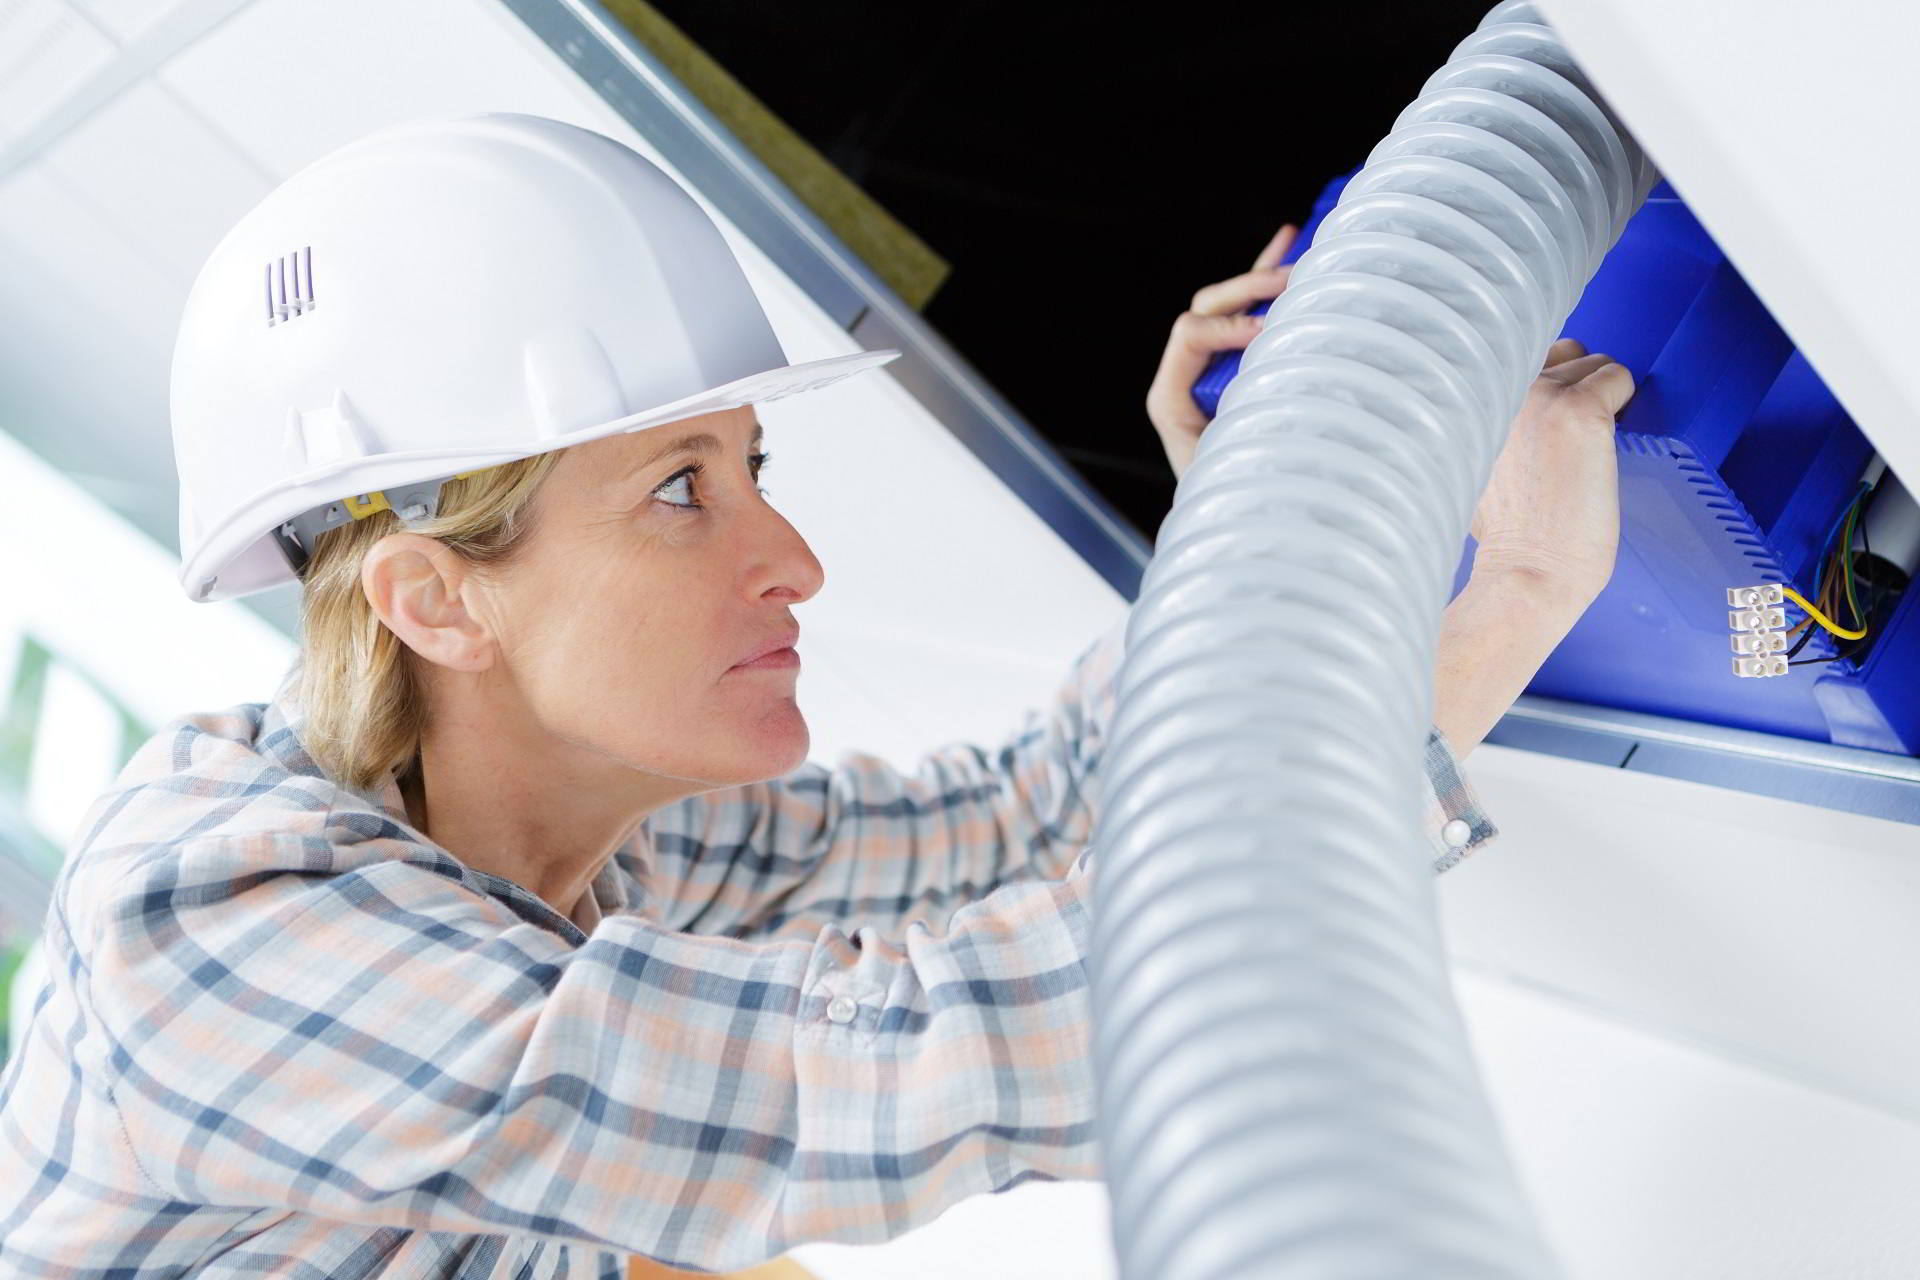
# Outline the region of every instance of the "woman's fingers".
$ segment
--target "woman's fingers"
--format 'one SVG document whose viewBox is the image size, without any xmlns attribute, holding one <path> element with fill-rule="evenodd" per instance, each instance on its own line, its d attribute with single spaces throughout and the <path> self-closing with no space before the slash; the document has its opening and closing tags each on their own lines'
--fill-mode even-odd
<svg viewBox="0 0 1920 1280">
<path fill-rule="evenodd" d="M 1590 400 L 1596 409 L 1611 418 L 1619 413 L 1634 392 L 1635 384 L 1632 372 L 1606 353 L 1590 353 L 1563 360 L 1543 369 L 1540 379 L 1558 384 L 1569 392 L 1577 392 Z"/>
<path fill-rule="evenodd" d="M 1175 321 L 1159 367 L 1148 393 L 1147 406 L 1149 417 L 1159 429 L 1197 432 L 1208 421 L 1192 398 L 1192 386 L 1215 352 L 1245 348 L 1261 330 L 1261 318 L 1241 315 L 1210 316 L 1187 312 Z"/>
<path fill-rule="evenodd" d="M 1221 316 L 1241 312 L 1254 302 L 1275 297 L 1284 290 L 1292 268 L 1288 266 L 1255 270 L 1202 288 L 1193 296 L 1190 309 L 1193 313 L 1205 316 Z"/>
<path fill-rule="evenodd" d="M 1210 419 L 1194 400 L 1193 384 L 1218 352 L 1244 349 L 1262 332 L 1263 318 L 1244 314 L 1250 304 L 1278 296 L 1285 289 L 1292 268 L 1280 262 L 1297 238 L 1298 228 L 1291 223 L 1283 225 L 1257 257 L 1251 271 L 1202 288 L 1193 296 L 1191 307 L 1176 319 L 1144 402 L 1147 414 L 1161 438 L 1177 480 L 1183 474 Z"/>
<path fill-rule="evenodd" d="M 1585 354 L 1587 350 L 1579 340 L 1571 338 L 1561 338 L 1551 344 L 1543 368 L 1552 366 Z"/>
<path fill-rule="evenodd" d="M 1609 361 L 1582 377 L 1576 385 L 1589 390 L 1605 405 L 1610 416 L 1618 414 L 1635 393 L 1636 385 L 1630 370 L 1616 361 Z"/>
<path fill-rule="evenodd" d="M 1270 242 L 1255 259 L 1252 269 L 1257 272 L 1279 265 L 1282 259 L 1296 238 L 1299 230 L 1294 224 L 1289 223 L 1282 226 Z"/>
<path fill-rule="evenodd" d="M 1191 385 L 1212 355 L 1219 351 L 1245 348 L 1261 330 L 1262 318 L 1242 315 L 1206 316 L 1188 312 L 1175 319 L 1163 356 L 1160 380 L 1176 384 L 1183 394 L 1190 393 Z"/>
<path fill-rule="evenodd" d="M 1614 363 L 1613 358 L 1606 353 L 1591 353 L 1554 363 L 1545 368 L 1542 375 L 1570 386 L 1610 363 Z"/>
</svg>

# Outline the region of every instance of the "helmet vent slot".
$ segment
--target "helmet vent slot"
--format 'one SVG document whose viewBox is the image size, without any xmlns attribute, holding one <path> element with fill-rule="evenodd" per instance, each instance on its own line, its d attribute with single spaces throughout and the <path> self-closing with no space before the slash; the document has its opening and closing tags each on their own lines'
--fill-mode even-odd
<svg viewBox="0 0 1920 1280">
<path fill-rule="evenodd" d="M 271 326 L 296 317 L 316 307 L 311 268 L 311 250 L 309 246 L 265 264 L 265 295 L 267 324 Z"/>
</svg>

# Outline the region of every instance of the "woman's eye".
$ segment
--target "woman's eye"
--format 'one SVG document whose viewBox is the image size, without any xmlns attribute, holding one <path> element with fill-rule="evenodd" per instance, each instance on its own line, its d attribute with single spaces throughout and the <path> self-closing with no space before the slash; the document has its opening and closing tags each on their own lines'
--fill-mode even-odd
<svg viewBox="0 0 1920 1280">
<path fill-rule="evenodd" d="M 664 495 L 676 487 L 684 484 L 690 487 L 692 479 L 693 470 L 684 471 L 673 477 L 654 491 L 656 495 Z M 668 499 L 669 505 L 686 507 L 691 509 L 700 505 L 689 501 L 684 502 Z M 686 496 L 691 497 L 690 493 Z"/>
<path fill-rule="evenodd" d="M 684 483 L 691 486 L 694 478 L 703 471 L 703 464 L 694 464 L 673 476 L 653 491 L 656 496 L 667 494 L 675 486 Z M 750 456 L 751 474 L 756 484 L 771 456 L 763 453 Z M 684 502 L 666 498 L 669 505 L 689 510 L 703 510 L 702 504 L 692 501 L 690 492 Z M 771 496 L 766 488 L 757 486 L 757 492 L 764 496 Z"/>
</svg>

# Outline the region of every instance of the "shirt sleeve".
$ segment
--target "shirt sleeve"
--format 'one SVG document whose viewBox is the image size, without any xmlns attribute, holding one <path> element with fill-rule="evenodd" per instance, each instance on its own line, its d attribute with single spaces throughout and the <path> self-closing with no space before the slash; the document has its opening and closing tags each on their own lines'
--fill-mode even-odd
<svg viewBox="0 0 1920 1280">
<path fill-rule="evenodd" d="M 944 935 L 913 925 L 900 943 L 827 924 L 813 939 L 760 943 L 671 932 L 636 914 L 611 914 L 577 947 L 497 901 L 395 857 L 327 876 L 276 868 L 324 865 L 326 850 L 276 846 L 312 838 L 279 834 L 190 841 L 147 865 L 99 914 L 88 985 L 104 1032 L 107 1089 L 155 1193 L 184 1202 L 291 1210 L 339 1221 L 437 1231 L 542 1235 L 643 1255 L 673 1266 L 728 1271 L 756 1265 L 806 1241 L 877 1243 L 932 1220 L 958 1200 L 1033 1179 L 1097 1177 L 1086 971 L 1091 856 L 1054 881 L 1021 882 L 955 912 Z"/>
<path fill-rule="evenodd" d="M 1075 661 L 1047 712 L 1029 711 L 1019 732 L 992 750 L 960 743 L 928 753 L 912 773 L 901 773 L 877 756 L 850 751 L 832 768 L 812 762 L 777 780 L 694 797 L 654 816 L 657 870 L 651 881 L 657 917 L 674 927 L 747 939 L 807 935 L 827 921 L 874 926 L 893 936 L 915 919 L 937 929 L 956 907 L 1020 879 L 1057 877 L 1091 838 L 1099 808 L 1100 764 L 1113 711 L 1129 612 L 1124 612 Z M 1425 831 L 1436 873 L 1445 871 L 1499 834 L 1480 806 L 1448 741 L 1432 727 L 1426 749 Z"/>
<path fill-rule="evenodd" d="M 754 941 L 676 931 L 635 912 L 607 915 L 578 947 L 492 898 L 370 843 L 357 863 L 319 836 L 272 832 L 185 840 L 141 859 L 89 911 L 87 986 L 101 1035 L 86 1042 L 143 1173 L 158 1195 L 181 1202 L 309 1213 L 329 1220 L 434 1231 L 538 1235 L 643 1255 L 677 1267 L 725 1271 L 754 1266 L 805 1242 L 878 1243 L 930 1222 L 958 1200 L 1037 1179 L 1097 1178 L 1088 970 L 1094 854 L 1084 841 L 1057 878 L 1016 881 L 954 911 L 943 932 L 913 921 L 898 940 L 829 920 L 807 937 Z M 1446 785 L 1456 813 L 1473 812 L 1458 773 Z"/>
<path fill-rule="evenodd" d="M 1435 874 L 1445 872 L 1499 834 L 1498 828 L 1490 821 L 1449 741 L 1437 726 L 1430 728 L 1425 763 L 1428 790 L 1425 828 L 1434 856 Z"/>
</svg>

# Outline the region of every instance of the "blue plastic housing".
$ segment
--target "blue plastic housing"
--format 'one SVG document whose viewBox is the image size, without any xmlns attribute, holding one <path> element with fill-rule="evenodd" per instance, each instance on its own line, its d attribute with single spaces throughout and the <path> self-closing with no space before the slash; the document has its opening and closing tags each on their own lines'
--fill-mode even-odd
<svg viewBox="0 0 1920 1280">
<path fill-rule="evenodd" d="M 1637 390 L 1618 421 L 1622 535 L 1611 582 L 1535 675 L 1529 693 L 1908 755 L 1920 754 L 1920 682 L 1909 677 L 1920 643 L 1913 591 L 1904 592 L 1863 659 L 1794 666 L 1785 677 L 1741 678 L 1732 673 L 1725 588 L 1782 580 L 1812 600 L 1821 550 L 1875 451 L 1670 186 L 1662 181 L 1625 229 L 1562 329 L 1592 351 L 1609 353 L 1634 373 Z M 1195 400 L 1210 416 L 1240 363 L 1238 351 L 1217 356 L 1194 386 Z M 1352 174 L 1329 182 L 1285 260 L 1298 259 Z M 1837 650 L 1822 631 L 1800 652 L 1799 659 L 1831 657 Z M 1473 542 L 1469 538 L 1454 587 L 1457 593 L 1471 573 Z"/>
</svg>

